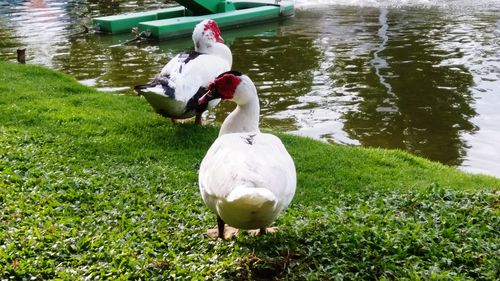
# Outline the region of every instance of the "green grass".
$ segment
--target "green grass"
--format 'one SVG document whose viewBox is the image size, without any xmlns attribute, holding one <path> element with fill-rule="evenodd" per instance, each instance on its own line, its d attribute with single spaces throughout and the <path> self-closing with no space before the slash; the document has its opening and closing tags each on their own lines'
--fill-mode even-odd
<svg viewBox="0 0 500 281">
<path fill-rule="evenodd" d="M 298 174 L 297 193 L 291 206 L 276 223 L 280 228 L 279 233 L 256 237 L 241 235 L 230 241 L 211 240 L 204 233 L 216 224 L 214 217 L 203 204 L 197 186 L 197 168 L 208 148 L 216 137 L 218 128 L 210 126 L 174 125 L 152 112 L 145 101 L 137 97 L 100 93 L 79 84 L 68 76 L 39 67 L 0 63 L 0 280 L 31 280 L 54 279 L 76 280 L 124 279 L 161 280 L 281 280 L 498 280 L 500 267 L 500 180 L 492 177 L 472 175 L 398 151 L 331 145 L 300 137 L 279 134 L 295 161 Z"/>
</svg>

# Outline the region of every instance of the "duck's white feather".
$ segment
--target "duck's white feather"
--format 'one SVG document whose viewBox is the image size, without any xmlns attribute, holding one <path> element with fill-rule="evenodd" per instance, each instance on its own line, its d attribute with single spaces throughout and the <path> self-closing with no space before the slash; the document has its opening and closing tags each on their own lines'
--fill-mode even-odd
<svg viewBox="0 0 500 281">
<path fill-rule="evenodd" d="M 278 137 L 270 134 L 254 133 L 233 133 L 222 135 L 216 140 L 207 153 L 201 164 L 199 177 L 200 189 L 203 199 L 209 208 L 216 213 L 229 225 L 243 229 L 252 229 L 266 227 L 286 208 L 291 201 L 295 192 L 296 178 L 294 162 Z"/>
<path fill-rule="evenodd" d="M 229 61 L 221 57 L 210 54 L 200 54 L 195 58 L 186 62 L 185 54 L 180 54 L 175 57 L 164 67 L 160 73 L 160 77 L 168 77 L 170 84 L 175 90 L 175 99 L 179 101 L 186 102 L 198 91 L 200 87 L 207 87 L 210 82 L 221 73 L 227 71 L 231 68 Z"/>
</svg>

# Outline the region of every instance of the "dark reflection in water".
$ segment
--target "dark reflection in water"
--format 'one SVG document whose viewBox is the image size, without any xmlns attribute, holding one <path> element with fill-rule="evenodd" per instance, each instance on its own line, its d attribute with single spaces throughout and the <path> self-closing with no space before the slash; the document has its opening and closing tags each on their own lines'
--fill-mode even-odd
<svg viewBox="0 0 500 281">
<path fill-rule="evenodd" d="M 234 53 L 243 55 L 234 57 L 234 68 L 243 70 L 251 77 L 259 90 L 260 101 L 263 115 L 268 116 L 299 103 L 298 98 L 304 93 L 309 91 L 312 86 L 313 72 L 318 66 L 321 59 L 320 53 L 317 47 L 313 44 L 313 40 L 307 37 L 293 34 L 287 36 L 265 37 L 248 37 L 235 40 L 231 47 Z M 295 128 L 295 122 L 294 118 L 283 118 L 279 120 L 279 126 L 285 126 Z M 219 112 L 218 116 L 221 120 L 226 116 L 226 112 Z M 272 124 L 264 122 L 263 126 L 271 126 Z"/>
<path fill-rule="evenodd" d="M 388 4 L 374 6 L 375 1 L 347 1 L 354 6 L 319 5 L 317 1 L 299 1 L 296 16 L 290 20 L 231 31 L 224 31 L 223 35 L 234 54 L 234 68 L 250 75 L 255 82 L 261 98 L 262 126 L 345 144 L 402 149 L 450 165 L 461 166 L 465 169 L 500 176 L 500 148 L 497 143 L 500 138 L 500 114 L 496 108 L 500 100 L 500 2 L 481 0 L 481 7 L 463 4 L 466 0 L 456 0 L 452 8 L 446 7 L 444 0 L 417 0 L 418 5 L 402 1 L 396 6 Z M 89 0 L 72 1 L 50 0 L 15 1 L 0 1 L 0 59 L 14 61 L 16 47 L 28 47 L 28 63 L 43 64 L 63 71 L 74 76 L 83 83 L 105 91 L 117 91 L 132 95 L 131 86 L 150 80 L 164 64 L 178 52 L 191 48 L 190 38 L 171 41 L 142 43 L 125 46 L 121 44 L 134 35 L 71 35 L 81 30 L 80 24 L 89 24 L 91 17 L 162 8 L 174 5 L 173 1 Z M 232 108 L 230 104 L 222 104 L 208 117 L 221 122 Z"/>
<path fill-rule="evenodd" d="M 333 72 L 332 79 L 365 86 L 357 91 L 362 99 L 358 105 L 358 110 L 345 113 L 344 130 L 348 132 L 351 138 L 359 140 L 363 145 L 392 148 L 400 148 L 421 155 L 426 155 L 430 159 L 453 165 L 459 165 L 465 153 L 466 144 L 461 138 L 462 132 L 471 132 L 476 129 L 469 119 L 476 114 L 471 105 L 473 99 L 469 90 L 473 85 L 473 77 L 464 67 L 438 66 L 446 58 L 464 55 L 460 51 L 449 53 L 436 47 L 432 40 L 424 40 L 430 32 L 443 32 L 443 23 L 437 20 L 442 17 L 442 13 L 428 12 L 423 19 L 422 14 L 417 11 L 408 10 L 391 17 L 387 10 L 382 10 L 379 17 L 372 17 L 372 20 L 380 22 L 379 32 L 372 32 L 381 42 L 380 48 L 366 52 L 366 58 L 358 57 L 354 60 L 361 60 L 361 64 L 348 58 L 344 61 L 337 60 Z M 341 65 L 352 65 L 357 66 L 344 73 Z M 365 67 L 370 60 L 375 67 Z M 409 16 L 417 14 L 418 20 Z M 385 43 L 383 38 L 390 38 Z M 374 15 L 380 14 L 375 10 Z M 387 30 L 387 25 L 392 27 Z"/>
<path fill-rule="evenodd" d="M 0 37 L 1 39 L 0 44 L 0 48 L 3 49 L 12 49 L 16 47 L 21 45 L 22 44 L 18 41 L 16 39 L 12 34 L 10 29 L 0 26 Z M 13 54 L 11 57 L 14 58 Z"/>
<path fill-rule="evenodd" d="M 69 38 L 69 44 L 63 54 L 54 56 L 53 61 L 57 68 L 75 76 L 85 84 L 98 87 L 102 90 L 125 90 L 130 91 L 130 88 L 137 84 L 137 81 L 146 77 L 153 77 L 164 62 L 158 60 L 156 52 L 148 52 L 135 46 L 129 46 L 109 47 L 125 41 L 129 39 L 131 35 L 113 36 L 104 35 L 96 38 L 88 36 L 77 38 Z M 88 57 L 92 57 L 91 61 Z"/>
</svg>

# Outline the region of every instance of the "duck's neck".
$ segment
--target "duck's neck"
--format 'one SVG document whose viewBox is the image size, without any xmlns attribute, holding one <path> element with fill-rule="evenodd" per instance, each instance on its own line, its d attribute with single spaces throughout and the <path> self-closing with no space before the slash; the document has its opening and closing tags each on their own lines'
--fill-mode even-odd
<svg viewBox="0 0 500 281">
<path fill-rule="evenodd" d="M 218 136 L 231 133 L 252 132 L 260 133 L 259 124 L 259 120 L 260 110 L 259 101 L 256 94 L 254 99 L 253 97 L 249 102 L 242 105 L 237 105 L 236 109 L 232 112 L 229 115 L 225 120 L 222 125 Z"/>
<path fill-rule="evenodd" d="M 209 47 L 203 46 L 200 47 L 197 51 L 201 53 L 209 54 L 214 55 L 220 57 L 228 62 L 230 69 L 232 65 L 232 54 L 230 49 L 225 44 L 216 42 Z"/>
</svg>

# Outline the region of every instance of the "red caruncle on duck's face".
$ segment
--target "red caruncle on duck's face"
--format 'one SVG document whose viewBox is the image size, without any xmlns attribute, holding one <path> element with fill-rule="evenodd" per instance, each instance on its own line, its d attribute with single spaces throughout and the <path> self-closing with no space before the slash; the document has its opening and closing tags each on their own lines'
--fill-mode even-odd
<svg viewBox="0 0 500 281">
<path fill-rule="evenodd" d="M 241 79 L 233 74 L 224 74 L 224 75 L 218 78 L 213 82 L 209 85 L 209 90 L 218 94 L 223 99 L 232 99 L 234 96 L 235 91 L 237 87 L 240 83 Z"/>
<path fill-rule="evenodd" d="M 210 20 L 205 24 L 204 29 L 204 31 L 210 30 L 212 33 L 216 41 L 216 42 L 223 43 L 225 42 L 221 36 L 221 32 L 216 22 L 212 20 Z"/>
</svg>

